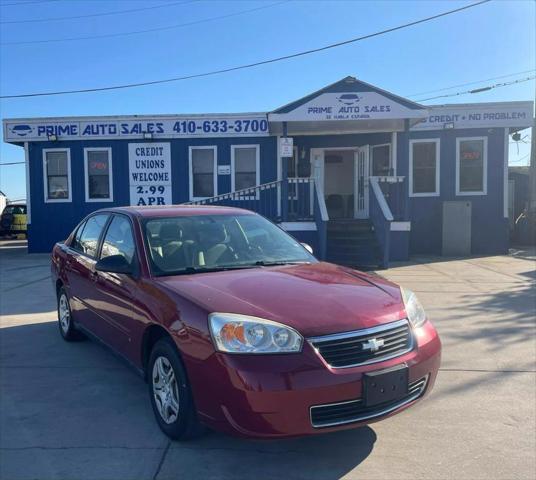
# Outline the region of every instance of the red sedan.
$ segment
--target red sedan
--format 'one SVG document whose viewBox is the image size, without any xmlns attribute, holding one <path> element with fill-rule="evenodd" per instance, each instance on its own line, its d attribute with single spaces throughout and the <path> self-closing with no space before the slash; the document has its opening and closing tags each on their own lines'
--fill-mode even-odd
<svg viewBox="0 0 536 480">
<path fill-rule="evenodd" d="M 52 274 L 58 301 L 59 330 L 67 342 L 86 336 L 97 338 L 129 361 L 147 380 L 151 402 L 160 428 L 173 439 L 185 439 L 202 432 L 202 425 L 249 437 L 276 437 L 306 435 L 361 426 L 402 411 L 432 390 L 440 362 L 441 345 L 437 333 L 414 294 L 376 276 L 318 261 L 306 248 L 274 224 L 256 214 L 231 207 L 172 207 L 118 208 L 97 211 L 83 220 L 65 242 L 55 245 L 52 256 Z"/>
</svg>

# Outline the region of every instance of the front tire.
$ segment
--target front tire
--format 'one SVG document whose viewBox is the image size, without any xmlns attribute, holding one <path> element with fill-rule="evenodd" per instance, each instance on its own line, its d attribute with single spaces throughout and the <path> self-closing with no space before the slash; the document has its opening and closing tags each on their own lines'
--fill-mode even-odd
<svg viewBox="0 0 536 480">
<path fill-rule="evenodd" d="M 74 325 L 68 296 L 63 286 L 58 291 L 57 301 L 58 321 L 59 329 L 63 339 L 68 342 L 80 340 L 83 338 L 83 334 L 75 329 Z"/>
<path fill-rule="evenodd" d="M 203 432 L 203 428 L 198 421 L 195 406 L 184 366 L 172 340 L 168 338 L 163 338 L 156 343 L 151 352 L 147 373 L 150 399 L 156 419 L 161 429 L 166 435 L 175 440 L 185 440 L 199 436 Z"/>
</svg>

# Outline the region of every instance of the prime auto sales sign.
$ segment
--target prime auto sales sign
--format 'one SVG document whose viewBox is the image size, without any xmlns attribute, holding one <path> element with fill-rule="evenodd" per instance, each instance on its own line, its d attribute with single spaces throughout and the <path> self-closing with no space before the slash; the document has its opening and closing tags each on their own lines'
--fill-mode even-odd
<svg viewBox="0 0 536 480">
<path fill-rule="evenodd" d="M 393 119 L 402 118 L 419 118 L 424 116 L 424 109 L 410 109 L 402 104 L 375 92 L 342 92 L 340 93 L 324 93 L 286 113 L 275 113 L 269 114 L 269 120 L 274 121 L 325 121 L 358 120 Z"/>
<path fill-rule="evenodd" d="M 168 205 L 172 203 L 171 160 L 170 147 L 170 143 L 129 143 L 128 149 L 129 155 L 129 171 L 130 205 L 136 206 L 159 205 Z"/>
<path fill-rule="evenodd" d="M 36 119 L 4 120 L 4 140 L 8 142 L 41 141 L 47 141 L 52 136 L 59 140 L 108 139 L 143 138 L 147 135 L 156 138 L 218 137 L 223 136 L 266 136 L 269 132 L 268 123 L 266 115 L 252 114 L 236 115 L 157 117 L 133 118 L 94 118 Z"/>
</svg>

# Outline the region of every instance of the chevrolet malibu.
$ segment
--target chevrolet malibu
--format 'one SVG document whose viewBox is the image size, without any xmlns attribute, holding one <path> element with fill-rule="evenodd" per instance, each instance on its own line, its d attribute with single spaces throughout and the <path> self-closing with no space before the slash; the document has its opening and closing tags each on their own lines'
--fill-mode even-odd
<svg viewBox="0 0 536 480">
<path fill-rule="evenodd" d="M 65 241 L 55 245 L 52 255 L 52 275 L 58 302 L 59 332 L 67 342 L 87 336 L 98 339 L 130 362 L 148 382 L 149 396 L 159 427 L 172 439 L 188 439 L 202 432 L 204 426 L 243 436 L 271 438 L 314 434 L 362 426 L 400 412 L 421 399 L 433 386 L 440 363 L 441 342 L 414 293 L 381 278 L 317 260 L 308 249 L 265 218 L 245 210 L 224 207 L 174 206 L 166 207 L 125 207 L 98 211 L 85 218 Z"/>
</svg>

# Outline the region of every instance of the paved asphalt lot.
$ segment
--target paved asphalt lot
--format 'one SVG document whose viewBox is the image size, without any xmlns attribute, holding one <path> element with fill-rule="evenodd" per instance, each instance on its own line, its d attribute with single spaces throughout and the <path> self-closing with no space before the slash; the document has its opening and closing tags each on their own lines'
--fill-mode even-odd
<svg viewBox="0 0 536 480">
<path fill-rule="evenodd" d="M 2 242 L 0 249 L 1 308 L 0 351 L 0 478 L 7 480 L 24 479 L 266 479 L 396 479 L 536 479 L 536 258 L 533 252 L 519 252 L 515 255 L 458 260 L 422 259 L 380 273 L 416 291 L 441 334 L 444 346 L 442 368 L 433 394 L 414 408 L 383 422 L 353 431 L 285 441 L 247 441 L 215 433 L 189 443 L 169 442 L 155 424 L 144 382 L 108 351 L 93 342 L 67 344 L 61 340 L 55 320 L 55 300 L 49 280 L 48 255 L 27 255 L 24 242 Z"/>
</svg>

